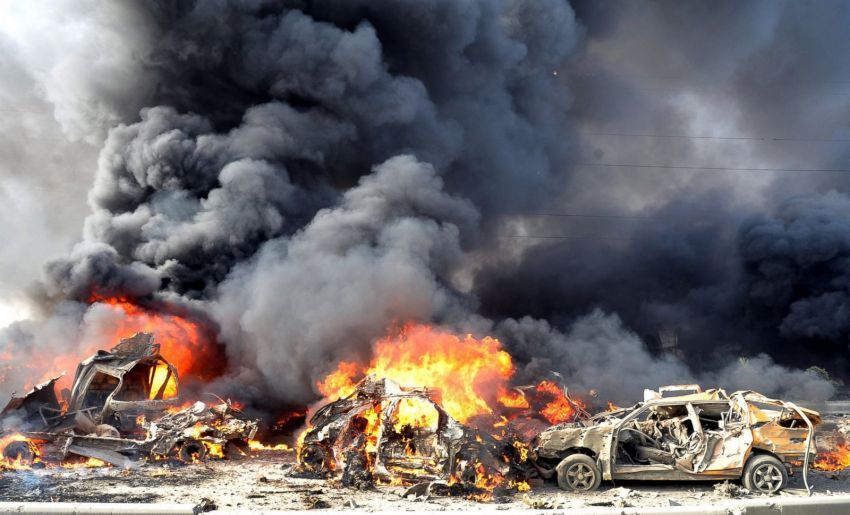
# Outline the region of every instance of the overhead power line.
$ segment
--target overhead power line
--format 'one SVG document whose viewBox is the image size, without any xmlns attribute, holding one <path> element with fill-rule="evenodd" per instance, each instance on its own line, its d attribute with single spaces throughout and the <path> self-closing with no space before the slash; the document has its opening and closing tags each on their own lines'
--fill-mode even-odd
<svg viewBox="0 0 850 515">
<path fill-rule="evenodd" d="M 615 237 L 593 236 L 581 236 L 559 235 L 498 235 L 497 238 L 526 239 L 567 239 L 590 240 L 600 240 L 623 241 L 631 240 L 634 238 L 628 237 Z"/>
<path fill-rule="evenodd" d="M 538 213 L 523 213 L 522 216 L 558 217 L 567 218 L 588 218 L 611 219 L 649 219 L 654 217 L 647 215 L 613 214 L 572 213 L 562 213 L 540 212 Z"/>
<path fill-rule="evenodd" d="M 790 172 L 813 173 L 850 173 L 850 169 L 844 168 L 775 168 L 767 167 L 763 168 L 747 167 L 726 167 L 710 166 L 688 165 L 666 165 L 644 164 L 610 163 L 574 163 L 575 166 L 592 167 L 633 168 L 644 169 L 665 169 L 684 170 L 707 171 L 729 171 L 752 172 Z"/>
<path fill-rule="evenodd" d="M 768 136 L 764 137 L 754 136 L 722 136 L 700 135 L 670 134 L 637 133 L 627 132 L 613 132 L 581 131 L 582 134 L 598 136 L 621 137 L 633 137 L 663 139 L 687 139 L 710 140 L 730 140 L 753 141 L 795 142 L 850 142 L 850 138 L 828 138 L 806 137 L 774 137 Z"/>
</svg>

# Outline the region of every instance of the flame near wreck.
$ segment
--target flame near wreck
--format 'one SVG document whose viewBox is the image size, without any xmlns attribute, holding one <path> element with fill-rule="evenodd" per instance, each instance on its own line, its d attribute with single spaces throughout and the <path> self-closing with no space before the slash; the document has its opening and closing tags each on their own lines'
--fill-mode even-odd
<svg viewBox="0 0 850 515">
<path fill-rule="evenodd" d="M 429 388 L 442 407 L 459 422 L 466 423 L 476 417 L 489 416 L 502 417 L 534 409 L 536 414 L 553 424 L 571 420 L 576 414 L 576 408 L 584 409 L 580 401 L 567 398 L 563 390 L 552 381 L 544 380 L 534 387 L 513 388 L 510 384 L 516 371 L 512 358 L 498 339 L 487 336 L 478 339 L 470 335 L 461 337 L 443 329 L 428 325 L 411 323 L 403 326 L 390 335 L 375 341 L 372 361 L 366 366 L 344 361 L 323 380 L 317 383 L 317 389 L 327 399 L 335 399 L 351 395 L 360 380 L 367 375 L 389 379 L 401 385 Z"/>
<path fill-rule="evenodd" d="M 184 384 L 209 382 L 222 374 L 226 366 L 226 359 L 208 322 L 200 315 L 175 304 L 149 301 L 145 303 L 127 298 L 91 295 L 81 321 L 72 323 L 79 326 L 76 334 L 38 334 L 23 356 L 23 345 L 10 345 L 2 357 L 8 365 L 0 371 L 0 387 L 4 391 L 27 391 L 35 385 L 59 377 L 56 383 L 57 392 L 70 387 L 74 372 L 82 359 L 138 333 L 150 333 L 154 335 L 164 357 L 179 370 Z M 72 343 L 59 346 L 52 340 L 64 340 Z"/>
<path fill-rule="evenodd" d="M 570 398 L 552 381 L 543 381 L 537 385 L 517 388 L 510 386 L 516 370 L 513 361 L 497 339 L 488 337 L 459 336 L 439 327 L 411 323 L 395 329 L 390 335 L 375 341 L 372 360 L 366 365 L 342 361 L 316 388 L 331 402 L 318 410 L 300 438 L 299 461 L 310 472 L 342 472 L 344 484 L 370 480 L 406 484 L 421 479 L 445 479 L 447 488 L 475 489 L 473 496 L 486 496 L 496 487 L 527 489 L 521 469 L 527 467 L 528 449 L 513 422 L 521 418 L 536 418 L 553 424 L 570 420 L 583 410 L 582 402 Z"/>
<path fill-rule="evenodd" d="M 813 465 L 814 469 L 826 471 L 839 471 L 850 467 L 850 443 L 840 443 L 833 449 L 827 451 L 823 451 L 819 453 Z"/>
</svg>

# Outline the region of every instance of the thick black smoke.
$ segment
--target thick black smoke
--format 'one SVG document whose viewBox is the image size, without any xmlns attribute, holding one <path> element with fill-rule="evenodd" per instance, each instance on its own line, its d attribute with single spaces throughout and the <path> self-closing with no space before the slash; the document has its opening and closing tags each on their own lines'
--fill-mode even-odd
<svg viewBox="0 0 850 515">
<path fill-rule="evenodd" d="M 700 380 L 812 398 L 829 396 L 833 387 L 813 374 L 774 364 L 770 354 L 797 368 L 825 362 L 823 353 L 794 354 L 771 348 L 775 336 L 784 346 L 814 339 L 827 347 L 845 335 L 842 323 L 819 324 L 811 313 L 842 305 L 832 285 L 796 278 L 781 308 L 753 295 L 781 274 L 761 264 L 783 261 L 781 255 L 758 249 L 756 213 L 767 214 L 798 188 L 841 188 L 839 179 L 779 181 L 770 178 L 587 166 L 611 163 L 679 164 L 714 160 L 770 167 L 795 154 L 785 150 L 774 155 L 760 143 L 622 140 L 587 134 L 626 129 L 655 132 L 783 130 L 781 123 L 758 115 L 768 107 L 753 99 L 748 73 L 760 55 L 785 54 L 783 38 L 807 32 L 792 3 L 752 3 L 742 14 L 728 6 L 709 12 L 699 3 L 635 5 L 601 2 L 570 4 L 565 0 L 319 0 L 259 1 L 128 2 L 83 13 L 71 4 L 60 7 L 102 29 L 106 40 L 120 41 L 108 59 L 91 59 L 88 44 L 76 56 L 39 60 L 31 49 L 20 54 L 41 68 L 47 96 L 66 132 L 102 145 L 81 240 L 65 256 L 48 262 L 33 295 L 48 314 L 46 323 L 22 322 L 0 333 L 7 348 L 61 349 L 46 327 L 75 327 L 73 340 L 94 338 L 100 318 L 86 303 L 94 294 L 188 304 L 211 317 L 227 350 L 230 370 L 215 388 L 270 402 L 307 402 L 315 398 L 314 383 L 340 360 L 368 357 L 371 342 L 395 322 L 414 320 L 500 336 L 529 379 L 554 369 L 580 389 L 597 388 L 606 399 L 631 400 L 656 383 Z M 648 348 L 661 331 L 677 333 L 682 355 L 663 355 Z M 70 67 L 99 80 L 60 81 Z M 836 258 L 819 277 L 836 282 L 841 265 Z M 764 79 L 773 87 L 784 84 L 785 73 Z M 116 29 L 124 23 L 134 28 L 123 39 Z M 703 19 L 707 30 L 681 29 Z M 700 87 L 713 81 L 723 88 L 707 93 Z M 820 90 L 799 89 L 813 98 Z"/>
<path fill-rule="evenodd" d="M 749 357 L 765 352 L 789 366 L 821 365 L 840 378 L 849 377 L 843 278 L 841 200 L 848 190 L 847 173 L 828 172 L 754 171 L 633 168 L 607 164 L 820 170 L 846 168 L 849 98 L 846 93 L 850 70 L 831 49 L 846 47 L 845 26 L 850 12 L 846 3 L 752 2 L 599 2 L 574 2 L 578 20 L 587 26 L 587 39 L 569 59 L 560 73 L 575 96 L 572 112 L 582 142 L 560 204 L 540 211 L 600 215 L 596 217 L 528 217 L 517 225 L 524 234 L 568 236 L 529 248 L 520 259 L 489 262 L 474 280 L 484 315 L 495 318 L 531 315 L 565 325 L 592 306 L 616 313 L 652 347 L 660 347 L 663 333 L 674 334 L 689 363 L 700 363 L 712 370 L 723 366 L 731 356 Z"/>
</svg>

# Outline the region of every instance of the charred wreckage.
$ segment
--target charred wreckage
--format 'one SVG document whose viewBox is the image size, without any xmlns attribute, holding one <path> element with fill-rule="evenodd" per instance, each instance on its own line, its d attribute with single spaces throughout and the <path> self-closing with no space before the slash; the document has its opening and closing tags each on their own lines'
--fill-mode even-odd
<svg viewBox="0 0 850 515">
<path fill-rule="evenodd" d="M 572 491 L 594 491 L 603 480 L 740 480 L 748 490 L 772 495 L 786 486 L 789 475 L 801 468 L 804 482 L 814 444 L 814 429 L 822 420 L 817 412 L 750 391 L 703 390 L 697 385 L 670 386 L 645 392 L 644 401 L 629 408 L 613 408 L 592 417 L 563 391 L 575 418 L 539 431 L 529 443 L 512 419 L 468 425 L 455 420 L 440 404 L 438 392 L 427 388 L 403 386 L 391 380 L 367 375 L 349 394 L 318 408 L 299 437 L 296 471 L 310 476 L 339 478 L 344 486 L 367 488 L 375 484 L 409 485 L 412 495 L 465 495 L 485 500 L 498 490 L 527 491 L 531 478 L 555 479 L 561 488 Z M 38 385 L 23 397 L 13 397 L 0 414 L 2 455 L 7 468 L 68 460 L 92 459 L 131 469 L 140 461 L 175 457 L 186 463 L 243 452 L 258 430 L 258 421 L 243 418 L 228 400 L 214 405 L 181 403 L 177 369 L 162 356 L 152 334 L 140 333 L 107 351 L 100 351 L 78 365 L 71 390 L 63 390 L 60 400 L 54 389 L 59 377 Z"/>
<path fill-rule="evenodd" d="M 309 428 L 303 435 L 298 455 L 298 463 L 305 472 L 323 476 L 341 475 L 343 485 L 361 487 L 373 484 L 415 484 L 432 491 L 442 489 L 445 494 L 486 494 L 496 488 L 524 489 L 523 479 L 531 468 L 527 461 L 527 448 L 516 435 L 505 429 L 494 435 L 460 423 L 448 414 L 434 399 L 434 393 L 426 388 L 404 387 L 389 379 L 367 376 L 356 387 L 353 393 L 321 407 L 309 421 Z"/>
<path fill-rule="evenodd" d="M 645 401 L 627 409 L 617 409 L 575 422 L 556 425 L 539 434 L 532 442 L 534 465 L 543 478 L 556 477 L 558 485 L 565 490 L 587 491 L 596 489 L 602 480 L 630 479 L 645 480 L 740 480 L 749 491 L 772 494 L 786 487 L 789 474 L 801 468 L 805 484 L 810 455 L 815 452 L 813 439 L 814 427 L 822 421 L 818 413 L 785 401 L 771 399 L 752 391 L 741 391 L 728 394 L 720 389 L 703 391 L 696 384 L 661 388 L 658 392 L 645 391 Z"/>
<path fill-rule="evenodd" d="M 233 449 L 247 448 L 247 443 L 256 433 L 259 424 L 254 420 L 246 420 L 237 416 L 228 400 L 214 406 L 199 402 L 181 407 L 177 369 L 161 355 L 152 333 L 141 333 L 122 341 L 109 351 L 100 351 L 78 365 L 71 390 L 63 390 L 61 402 L 54 389 L 58 377 L 36 386 L 26 396 L 12 398 L 0 414 L 4 444 L 2 451 L 6 464 L 26 466 L 41 462 L 60 461 L 76 457 L 93 458 L 116 466 L 133 468 L 139 460 L 176 457 L 185 462 L 203 460 L 208 454 L 222 456 Z"/>
</svg>

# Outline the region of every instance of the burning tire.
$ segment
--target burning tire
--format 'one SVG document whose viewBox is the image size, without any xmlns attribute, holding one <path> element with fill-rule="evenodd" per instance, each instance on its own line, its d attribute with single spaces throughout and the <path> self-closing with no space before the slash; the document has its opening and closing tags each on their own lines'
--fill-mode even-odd
<svg viewBox="0 0 850 515">
<path fill-rule="evenodd" d="M 751 456 L 745 465 L 742 480 L 743 486 L 752 492 L 771 494 L 777 493 L 787 485 L 788 479 L 788 475 L 783 463 L 773 456 L 762 454 Z"/>
<path fill-rule="evenodd" d="M 9 442 L 3 450 L 3 456 L 6 462 L 18 464 L 26 466 L 32 465 L 38 455 L 38 453 L 33 443 L 27 440 Z"/>
<path fill-rule="evenodd" d="M 206 458 L 207 452 L 206 447 L 201 441 L 194 439 L 187 439 L 180 447 L 178 455 L 181 461 L 188 463 L 193 463 L 202 461 Z"/>
<path fill-rule="evenodd" d="M 561 489 L 572 491 L 592 491 L 597 489 L 601 482 L 601 472 L 596 462 L 589 456 L 582 454 L 572 454 L 563 459 L 556 467 L 558 484 Z"/>
<path fill-rule="evenodd" d="M 333 470 L 333 461 L 328 451 L 323 446 L 315 444 L 307 444 L 302 449 L 299 456 L 299 462 L 306 471 L 316 474 L 322 474 Z"/>
</svg>

